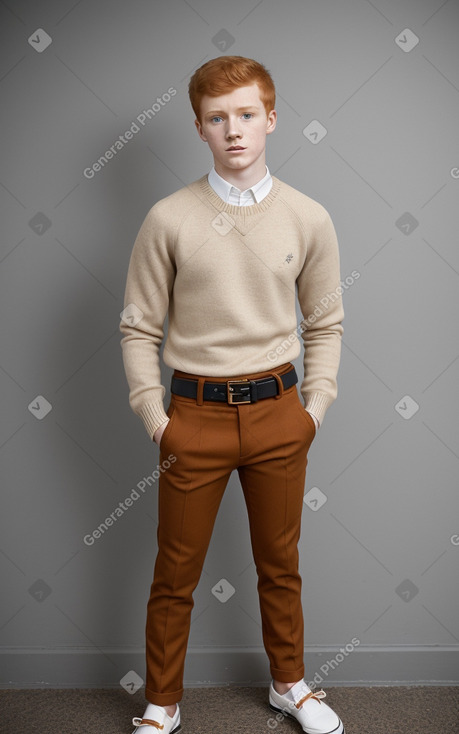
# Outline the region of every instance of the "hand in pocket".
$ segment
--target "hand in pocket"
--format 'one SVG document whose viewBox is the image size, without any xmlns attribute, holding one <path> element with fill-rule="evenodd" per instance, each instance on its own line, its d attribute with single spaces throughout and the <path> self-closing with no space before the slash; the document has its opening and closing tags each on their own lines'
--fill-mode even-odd
<svg viewBox="0 0 459 734">
<path fill-rule="evenodd" d="M 161 424 L 159 427 L 155 432 L 153 436 L 153 440 L 160 446 L 161 440 L 162 435 L 164 431 L 170 420 L 169 418 L 165 423 Z"/>
</svg>

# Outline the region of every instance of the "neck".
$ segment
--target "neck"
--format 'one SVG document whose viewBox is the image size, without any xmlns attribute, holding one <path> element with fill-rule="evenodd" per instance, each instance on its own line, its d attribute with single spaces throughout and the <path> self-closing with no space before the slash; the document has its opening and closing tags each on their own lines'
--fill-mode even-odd
<svg viewBox="0 0 459 734">
<path fill-rule="evenodd" d="M 224 179 L 232 185 L 243 191 L 253 186 L 261 180 L 266 175 L 266 169 L 265 156 L 263 155 L 252 164 L 246 168 L 239 170 L 226 167 L 222 165 L 214 159 L 214 166 L 217 173 Z"/>
</svg>

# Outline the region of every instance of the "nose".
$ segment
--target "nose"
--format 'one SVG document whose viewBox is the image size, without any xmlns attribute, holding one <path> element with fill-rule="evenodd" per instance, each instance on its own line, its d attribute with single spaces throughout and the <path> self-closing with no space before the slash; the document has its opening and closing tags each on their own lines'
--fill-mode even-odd
<svg viewBox="0 0 459 734">
<path fill-rule="evenodd" d="M 237 137 L 241 138 L 241 135 L 238 118 L 229 116 L 226 127 L 226 137 L 229 139 L 233 139 Z"/>
</svg>

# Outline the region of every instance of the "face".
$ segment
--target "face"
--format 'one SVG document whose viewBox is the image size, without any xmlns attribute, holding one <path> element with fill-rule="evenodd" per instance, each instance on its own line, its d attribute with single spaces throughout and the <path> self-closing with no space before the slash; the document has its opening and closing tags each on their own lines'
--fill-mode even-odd
<svg viewBox="0 0 459 734">
<path fill-rule="evenodd" d="M 202 124 L 195 120 L 199 136 L 208 144 L 214 157 L 216 172 L 223 176 L 248 169 L 259 170 L 264 176 L 266 136 L 275 130 L 277 114 L 275 110 L 270 111 L 268 116 L 261 100 L 259 87 L 256 83 L 251 85 L 237 88 L 231 92 L 217 97 L 203 96 L 201 103 L 201 114 Z M 240 150 L 233 150 L 236 146 Z"/>
</svg>

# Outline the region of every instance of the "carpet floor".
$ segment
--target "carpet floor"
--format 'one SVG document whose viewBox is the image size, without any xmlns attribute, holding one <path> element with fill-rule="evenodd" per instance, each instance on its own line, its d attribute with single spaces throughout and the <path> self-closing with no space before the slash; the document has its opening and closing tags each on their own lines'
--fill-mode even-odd
<svg viewBox="0 0 459 734">
<path fill-rule="evenodd" d="M 131 734 L 134 728 L 131 724 L 132 716 L 142 716 L 146 704 L 143 689 L 130 696 L 124 689 L 0 689 L 0 733 L 6 734 Z M 347 734 L 459 734 L 459 686 L 432 687 L 426 686 L 403 687 L 328 687 L 326 701 L 341 717 Z M 267 688 L 261 687 L 230 687 L 186 688 L 180 703 L 182 734 L 289 734 L 301 734 L 302 729 L 296 721 L 287 718 L 277 722 L 267 704 Z"/>
</svg>

